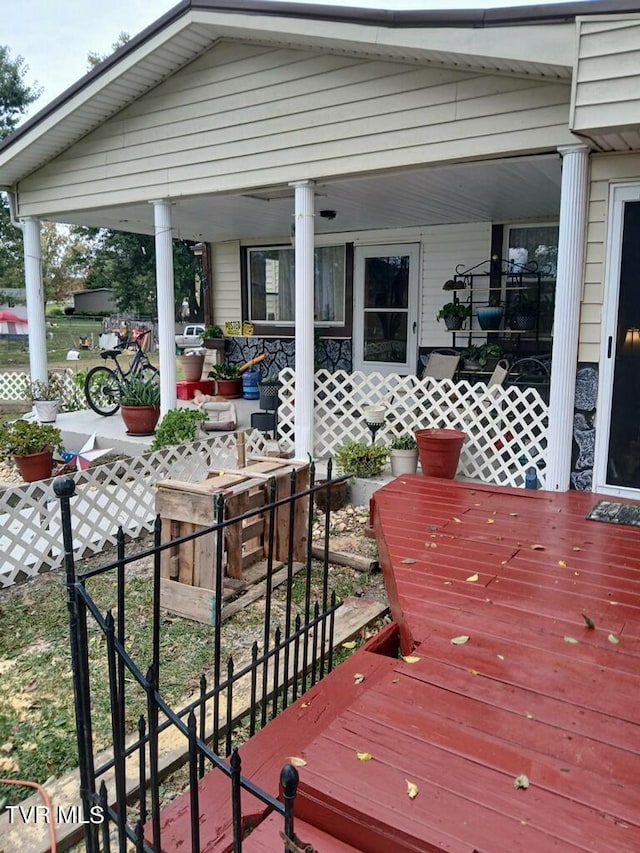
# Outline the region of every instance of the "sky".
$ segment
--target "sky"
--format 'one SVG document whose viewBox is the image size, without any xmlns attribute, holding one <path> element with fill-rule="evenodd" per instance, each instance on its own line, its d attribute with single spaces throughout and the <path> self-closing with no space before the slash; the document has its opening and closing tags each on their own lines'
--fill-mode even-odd
<svg viewBox="0 0 640 853">
<path fill-rule="evenodd" d="M 132 36 L 139 32 L 175 5 L 174 0 L 0 0 L 0 44 L 8 46 L 12 58 L 22 55 L 29 69 L 25 80 L 30 84 L 38 83 L 44 89 L 41 97 L 32 106 L 26 116 L 34 114 L 86 73 L 88 52 L 94 52 L 103 55 L 110 54 L 112 45 L 123 31 Z M 314 2 L 329 5 L 394 9 L 457 9 L 533 5 L 527 0 L 346 0 L 342 2 L 324 3 L 324 0 L 295 0 L 295 2 Z"/>
</svg>

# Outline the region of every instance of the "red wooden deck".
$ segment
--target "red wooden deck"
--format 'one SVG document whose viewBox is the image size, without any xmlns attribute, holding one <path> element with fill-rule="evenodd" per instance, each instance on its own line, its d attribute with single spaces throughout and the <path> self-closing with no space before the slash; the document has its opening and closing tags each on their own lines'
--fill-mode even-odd
<svg viewBox="0 0 640 853">
<path fill-rule="evenodd" d="M 600 496 L 573 492 L 563 494 L 498 488 L 412 476 L 399 478 L 376 493 L 372 505 L 372 519 L 403 656 L 398 659 L 393 628 L 353 656 L 241 749 L 244 772 L 275 795 L 280 766 L 293 754 L 305 759 L 296 807 L 299 837 L 324 853 L 431 851 L 528 851 L 592 851 L 596 853 L 640 851 L 640 529 L 585 520 Z M 228 850 L 227 787 L 212 773 L 202 781 L 202 851 Z M 188 803 L 180 799 L 163 812 L 162 850 L 188 849 Z M 270 817 L 244 842 L 243 851 L 279 851 L 279 823 Z M 527 790 L 513 787 L 521 773 L 530 779 Z M 407 781 L 418 785 L 417 797 L 409 799 Z M 360 761 L 356 753 L 371 753 L 371 761 Z M 452 644 L 451 639 L 468 635 L 465 644 Z M 583 613 L 596 624 L 588 628 Z M 355 672 L 366 677 L 357 685 Z"/>
</svg>

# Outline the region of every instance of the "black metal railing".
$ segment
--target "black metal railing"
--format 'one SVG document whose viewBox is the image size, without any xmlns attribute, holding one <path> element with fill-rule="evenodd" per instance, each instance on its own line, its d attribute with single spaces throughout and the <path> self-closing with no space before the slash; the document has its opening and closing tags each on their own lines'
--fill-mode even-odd
<svg viewBox="0 0 640 853">
<path fill-rule="evenodd" d="M 334 614 L 341 605 L 329 588 L 330 487 L 345 477 L 332 480 L 330 462 L 327 481 L 316 485 L 314 464 L 310 465 L 309 485 L 298 490 L 296 469 L 291 471 L 289 496 L 276 500 L 275 480 L 269 481 L 269 504 L 225 520 L 225 498 L 221 492 L 213 497 L 213 524 L 188 535 L 161 543 L 161 518 L 156 518 L 153 547 L 127 555 L 124 530 L 118 529 L 115 561 L 77 573 L 73 553 L 73 522 L 71 506 L 75 486 L 71 477 L 54 480 L 54 491 L 60 500 L 65 561 L 81 795 L 84 812 L 86 849 L 91 853 L 112 850 L 160 851 L 162 847 L 160 812 L 160 734 L 170 727 L 179 730 L 186 740 L 191 812 L 189 850 L 199 851 L 200 804 L 198 800 L 198 782 L 208 771 L 217 770 L 230 779 L 230 821 L 234 853 L 241 851 L 244 828 L 240 805 L 242 790 L 250 793 L 268 809 L 282 815 L 285 852 L 294 845 L 293 811 L 298 779 L 296 768 L 286 764 L 280 772 L 281 802 L 242 775 L 240 754 L 234 743 L 234 730 L 245 714 L 233 708 L 238 684 L 248 684 L 248 733 L 249 737 L 333 669 Z M 211 685 L 203 673 L 198 695 L 176 712 L 163 697 L 161 671 L 161 609 L 160 605 L 161 553 L 167 549 L 212 533 L 216 534 L 213 660 Z M 268 518 L 266 542 L 265 612 L 262 649 L 254 641 L 249 662 L 237 669 L 230 656 L 223 675 L 222 640 L 223 539 L 226 526 L 251 519 L 259 513 Z M 126 568 L 131 562 L 150 557 L 153 562 L 151 640 L 151 661 L 137 661 L 126 645 L 128 618 L 125 607 Z M 87 626 L 102 633 L 108 665 L 108 684 L 113 758 L 96 766 L 92 719 L 92 681 Z M 284 626 L 272 627 L 275 512 L 288 506 L 288 554 Z M 306 561 L 303 566 L 304 612 L 293 615 L 292 591 L 294 574 L 293 547 L 295 507 L 302 501 L 308 513 Z M 312 602 L 312 534 L 314 493 L 326 490 L 324 549 L 321 601 Z M 115 577 L 114 618 L 111 607 L 104 615 L 91 597 L 91 579 L 107 574 Z M 139 716 L 136 731 L 126 731 L 127 708 L 137 691 L 143 695 L 146 711 Z M 139 767 L 136 800 L 127 788 L 126 761 L 136 759 Z"/>
</svg>

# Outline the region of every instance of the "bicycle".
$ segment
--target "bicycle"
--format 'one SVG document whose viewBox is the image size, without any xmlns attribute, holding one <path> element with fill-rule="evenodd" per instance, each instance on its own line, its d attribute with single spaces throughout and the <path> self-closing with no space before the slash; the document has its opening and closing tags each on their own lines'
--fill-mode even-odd
<svg viewBox="0 0 640 853">
<path fill-rule="evenodd" d="M 111 359 L 115 365 L 114 369 L 105 365 L 94 366 L 87 374 L 84 385 L 84 393 L 90 408 L 98 414 L 104 416 L 114 415 L 120 407 L 120 397 L 123 383 L 128 377 L 139 376 L 144 379 L 158 375 L 159 371 L 150 361 L 143 349 L 142 343 L 151 330 L 146 330 L 138 335 L 134 340 L 125 340 L 119 343 L 114 349 L 101 351 L 101 358 L 105 359 Z M 136 345 L 136 351 L 127 370 L 123 369 L 119 362 L 118 358 L 132 343 Z"/>
</svg>

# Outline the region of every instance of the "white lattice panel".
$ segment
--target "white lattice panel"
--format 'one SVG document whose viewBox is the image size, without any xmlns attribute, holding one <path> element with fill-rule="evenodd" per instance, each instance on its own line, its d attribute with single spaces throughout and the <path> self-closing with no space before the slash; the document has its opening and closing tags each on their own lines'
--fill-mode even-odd
<svg viewBox="0 0 640 853">
<path fill-rule="evenodd" d="M 88 552 L 99 552 L 107 544 L 115 544 L 118 525 L 132 538 L 153 527 L 155 495 L 153 485 L 157 480 L 171 478 L 194 482 L 204 479 L 211 467 L 236 468 L 236 436 L 231 434 L 216 436 L 189 444 L 164 449 L 154 453 L 115 462 L 75 473 L 76 493 L 71 502 L 73 519 L 74 553 L 77 558 Z M 0 492 L 0 587 L 5 587 L 61 565 L 62 553 L 59 503 L 53 492 L 52 479 L 9 488 Z M 263 455 L 266 448 L 263 434 L 255 430 L 245 433 L 246 454 Z"/>
<path fill-rule="evenodd" d="M 419 428 L 458 428 L 467 433 L 458 471 L 458 475 L 500 485 L 523 486 L 526 468 L 532 464 L 537 467 L 539 483 L 544 486 L 548 408 L 536 389 L 511 386 L 507 388 L 447 380 L 422 379 L 392 375 L 320 371 L 315 374 L 314 454 L 316 458 L 331 457 L 345 440 L 370 441 L 370 433 L 362 415 L 363 406 L 379 404 L 386 406 L 386 421 L 377 438 L 377 443 L 388 443 L 394 435 Z M 279 434 L 286 446 L 294 447 L 294 413 L 295 373 L 288 367 L 279 374 L 283 384 L 278 418 Z"/>
<path fill-rule="evenodd" d="M 30 374 L 27 372 L 0 372 L 0 400 L 5 401 L 25 401 L 28 397 L 28 390 L 30 383 Z M 79 392 L 74 382 L 74 372 L 70 369 L 66 369 L 60 372 L 63 384 L 63 400 L 76 400 Z"/>
</svg>

